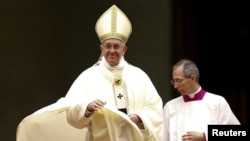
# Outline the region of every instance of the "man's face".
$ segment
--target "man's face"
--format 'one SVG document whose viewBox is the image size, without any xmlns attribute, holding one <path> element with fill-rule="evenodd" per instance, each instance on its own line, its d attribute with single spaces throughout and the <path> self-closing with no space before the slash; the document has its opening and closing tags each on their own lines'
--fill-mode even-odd
<svg viewBox="0 0 250 141">
<path fill-rule="evenodd" d="M 183 65 L 179 66 L 173 70 L 172 75 L 172 83 L 175 89 L 182 95 L 190 94 L 193 89 L 192 87 L 193 81 L 191 78 L 185 78 L 183 72 L 183 66 L 181 66 Z"/>
<path fill-rule="evenodd" d="M 127 51 L 127 47 L 124 43 L 117 39 L 108 39 L 104 41 L 100 46 L 100 47 L 102 54 L 110 66 L 114 66 L 118 65 L 122 56 L 124 56 L 126 51 Z"/>
</svg>

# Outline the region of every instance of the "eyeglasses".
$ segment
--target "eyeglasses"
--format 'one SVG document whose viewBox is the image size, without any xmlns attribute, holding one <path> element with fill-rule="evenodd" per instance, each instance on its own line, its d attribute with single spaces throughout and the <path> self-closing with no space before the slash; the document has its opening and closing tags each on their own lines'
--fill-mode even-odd
<svg viewBox="0 0 250 141">
<path fill-rule="evenodd" d="M 173 85 L 177 84 L 181 84 L 185 79 L 185 78 L 182 79 L 178 78 L 176 79 L 171 80 L 171 84 Z"/>
<path fill-rule="evenodd" d="M 114 50 L 118 50 L 122 48 L 123 46 L 124 48 L 124 44 L 102 44 L 102 45 L 105 49 L 110 50 L 113 48 Z"/>
</svg>

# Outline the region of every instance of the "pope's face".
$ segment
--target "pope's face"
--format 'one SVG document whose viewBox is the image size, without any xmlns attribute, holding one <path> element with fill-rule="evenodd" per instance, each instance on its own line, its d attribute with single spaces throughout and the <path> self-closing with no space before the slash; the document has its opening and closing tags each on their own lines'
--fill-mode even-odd
<svg viewBox="0 0 250 141">
<path fill-rule="evenodd" d="M 115 66 L 119 64 L 121 57 L 125 55 L 125 53 L 127 50 L 127 46 L 121 41 L 117 39 L 108 39 L 104 41 L 100 46 L 100 47 L 102 54 L 110 66 Z"/>
</svg>

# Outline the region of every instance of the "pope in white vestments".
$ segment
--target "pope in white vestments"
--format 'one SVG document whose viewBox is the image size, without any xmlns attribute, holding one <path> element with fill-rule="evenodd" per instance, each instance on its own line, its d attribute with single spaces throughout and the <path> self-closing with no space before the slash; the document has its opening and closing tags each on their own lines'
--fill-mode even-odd
<svg viewBox="0 0 250 141">
<path fill-rule="evenodd" d="M 201 87 L 198 83 L 199 77 L 199 72 L 197 66 L 193 62 L 189 60 L 183 59 L 178 62 L 174 65 L 172 75 L 173 79 L 172 83 L 174 86 L 174 88 L 182 95 L 178 97 L 167 102 L 164 106 L 163 122 L 164 124 L 164 141 L 172 141 L 191 140 L 195 141 L 199 132 L 200 136 L 201 135 L 199 140 L 208 140 L 207 136 L 208 128 L 208 124 L 234 124 L 239 125 L 240 123 L 232 111 L 228 103 L 224 97 L 208 92 Z"/>
<path fill-rule="evenodd" d="M 19 124 L 17 131 L 17 141 L 105 141 L 162 141 L 163 137 L 162 114 L 162 109 L 163 105 L 162 100 L 153 84 L 147 74 L 139 68 L 130 64 L 126 61 L 124 56 L 127 49 L 126 43 L 132 30 L 130 21 L 125 15 L 117 6 L 113 5 L 100 17 L 96 24 L 96 31 L 101 43 L 100 48 L 102 53 L 100 58 L 97 63 L 82 72 L 73 83 L 65 97 L 61 98 L 55 103 L 43 108 L 28 116 Z"/>
</svg>

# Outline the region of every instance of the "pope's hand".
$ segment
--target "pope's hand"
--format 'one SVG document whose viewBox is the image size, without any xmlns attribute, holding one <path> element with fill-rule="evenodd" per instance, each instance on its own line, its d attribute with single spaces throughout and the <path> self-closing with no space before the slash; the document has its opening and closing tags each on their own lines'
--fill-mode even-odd
<svg viewBox="0 0 250 141">
<path fill-rule="evenodd" d="M 87 107 L 87 110 L 91 112 L 97 111 L 99 109 L 103 107 L 106 103 L 106 102 L 99 99 L 95 99 L 95 100 L 89 103 Z"/>
<path fill-rule="evenodd" d="M 131 115 L 128 115 L 132 122 L 133 121 L 140 129 L 144 129 L 144 125 L 143 125 L 142 121 L 138 115 L 134 114 L 129 114 Z"/>
</svg>

